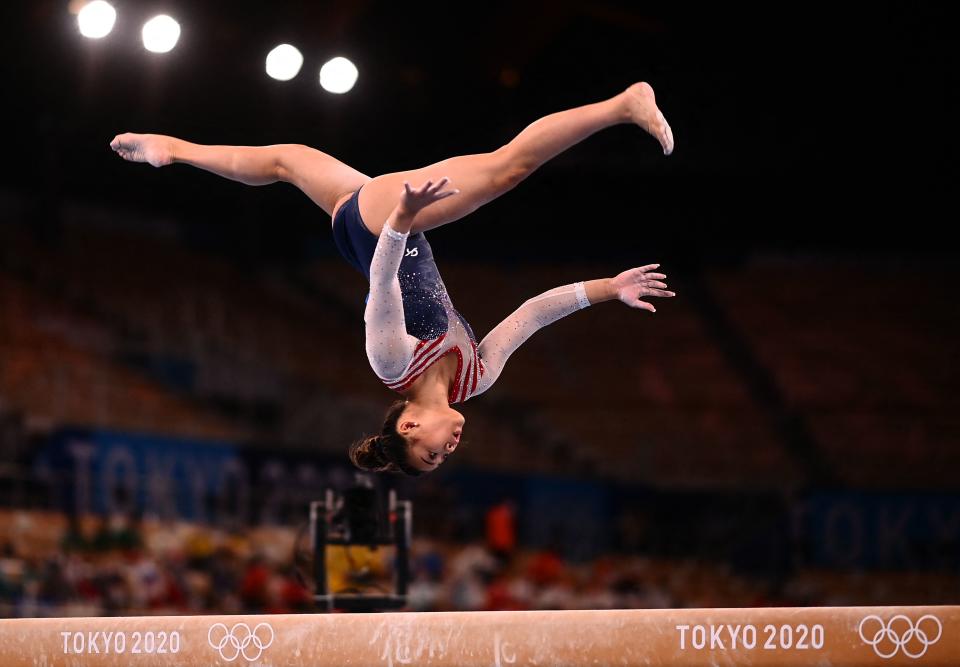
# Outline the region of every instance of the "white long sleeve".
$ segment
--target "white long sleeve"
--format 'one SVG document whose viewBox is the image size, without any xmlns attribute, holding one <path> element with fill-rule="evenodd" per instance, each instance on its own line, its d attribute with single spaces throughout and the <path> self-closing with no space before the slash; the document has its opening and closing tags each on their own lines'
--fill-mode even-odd
<svg viewBox="0 0 960 667">
<path fill-rule="evenodd" d="M 388 224 L 384 224 L 370 266 L 370 294 L 364 313 L 367 356 L 372 369 L 382 380 L 393 380 L 401 375 L 412 358 L 418 339 L 406 332 L 402 295 L 398 277 L 399 266 L 404 255 L 408 234 L 395 231 Z"/>
<path fill-rule="evenodd" d="M 528 300 L 492 330 L 479 344 L 479 353 L 484 365 L 484 373 L 478 385 L 475 395 L 487 390 L 495 383 L 508 359 L 517 348 L 538 330 L 556 321 L 581 309 L 591 305 L 584 291 L 583 283 L 576 283 L 555 288 Z"/>
</svg>

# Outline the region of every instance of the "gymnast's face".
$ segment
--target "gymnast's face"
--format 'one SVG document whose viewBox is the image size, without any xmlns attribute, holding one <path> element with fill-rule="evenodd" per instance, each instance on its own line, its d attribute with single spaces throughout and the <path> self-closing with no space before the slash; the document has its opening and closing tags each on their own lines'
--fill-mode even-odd
<svg viewBox="0 0 960 667">
<path fill-rule="evenodd" d="M 437 469 L 456 449 L 459 443 L 465 421 L 463 415 L 448 406 L 436 407 L 427 407 L 410 404 L 398 420 L 397 428 L 399 433 L 404 436 L 409 444 L 408 451 L 408 463 L 413 467 L 424 472 L 429 472 Z"/>
</svg>

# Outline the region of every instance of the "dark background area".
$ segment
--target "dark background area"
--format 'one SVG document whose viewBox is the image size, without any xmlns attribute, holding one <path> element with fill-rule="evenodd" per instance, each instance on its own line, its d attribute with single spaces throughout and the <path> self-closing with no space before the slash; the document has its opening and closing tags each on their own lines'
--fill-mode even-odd
<svg viewBox="0 0 960 667">
<path fill-rule="evenodd" d="M 675 155 L 665 160 L 649 137 L 627 126 L 603 133 L 549 164 L 518 190 L 434 238 L 442 257 L 478 253 L 489 259 L 547 259 L 651 256 L 721 262 L 755 251 L 949 254 L 942 237 L 952 206 L 948 196 L 955 53 L 943 8 L 870 6 L 869 10 L 805 4 L 752 10 L 734 7 L 666 7 L 660 4 L 547 2 L 409 6 L 401 3 L 349 2 L 316 3 L 118 2 L 119 23 L 107 40 L 83 40 L 63 2 L 25 2 L 26 24 L 7 39 L 14 57 L 5 59 L 8 185 L 50 195 L 109 202 L 191 220 L 223 244 L 255 258 L 293 259 L 307 252 L 330 252 L 324 216 L 287 186 L 252 191 L 181 167 L 156 173 L 121 163 L 106 147 L 121 131 L 154 131 L 208 143 L 305 143 L 325 150 L 370 175 L 420 166 L 449 156 L 494 149 L 542 114 L 612 95 L 636 80 L 651 81 L 678 140 Z M 178 17 L 184 29 L 177 49 L 167 54 L 150 54 L 139 45 L 139 23 L 160 9 Z M 351 57 L 361 70 L 357 86 L 345 96 L 327 94 L 317 84 L 318 65 L 338 53 Z M 281 40 L 297 44 L 307 58 L 298 78 L 278 83 L 263 74 L 263 54 Z M 494 254 L 476 238 L 497 239 Z"/>
<path fill-rule="evenodd" d="M 504 581 L 537 581 L 526 607 L 600 606 L 586 581 L 615 596 L 614 606 L 717 606 L 941 603 L 956 601 L 960 547 L 960 407 L 955 210 L 956 31 L 944 5 L 771 4 L 757 8 L 617 2 L 512 2 L 472 3 L 116 1 L 118 23 L 105 40 L 83 39 L 65 0 L 10 3 L 2 51 L 4 137 L 0 218 L 0 615 L 60 613 L 87 585 L 58 579 L 67 559 L 90 560 L 128 583 L 119 601 L 104 587 L 82 613 L 302 610 L 307 603 L 288 566 L 294 526 L 323 487 L 349 484 L 345 444 L 378 426 L 389 395 L 367 367 L 361 337 L 363 281 L 336 256 L 325 214 L 289 185 L 251 189 L 181 165 L 159 170 L 120 161 L 107 144 L 123 131 L 164 133 L 207 144 L 302 143 L 320 148 L 371 176 L 497 148 L 544 114 L 609 97 L 639 79 L 651 82 L 676 137 L 676 152 L 664 158 L 653 139 L 632 126 L 605 130 L 547 164 L 513 192 L 429 237 L 452 295 L 481 335 L 534 290 L 649 262 L 662 262 L 679 296 L 651 320 L 610 304 L 564 321 L 525 344 L 496 390 L 466 405 L 470 433 L 455 461 L 430 478 L 400 483 L 415 509 L 420 585 L 435 588 L 424 609 L 498 608 L 494 589 Z M 128 542 L 110 545 L 113 522 L 144 541 L 137 557 L 155 564 L 173 580 L 192 570 L 203 584 L 144 603 L 135 575 L 112 569 Z M 168 54 L 147 53 L 139 43 L 140 24 L 161 11 L 175 16 L 183 28 L 178 46 Z M 320 65 L 340 54 L 357 64 L 360 80 L 345 96 L 325 93 L 317 83 Z M 278 83 L 264 74 L 265 53 L 281 41 L 296 45 L 306 58 L 298 78 Z M 511 516 L 516 552 L 492 568 L 490 512 Z M 265 579 L 263 555 L 295 598 L 271 607 L 239 575 Z M 540 581 L 527 559 L 557 575 Z M 459 599 L 471 585 L 488 597 Z"/>
</svg>

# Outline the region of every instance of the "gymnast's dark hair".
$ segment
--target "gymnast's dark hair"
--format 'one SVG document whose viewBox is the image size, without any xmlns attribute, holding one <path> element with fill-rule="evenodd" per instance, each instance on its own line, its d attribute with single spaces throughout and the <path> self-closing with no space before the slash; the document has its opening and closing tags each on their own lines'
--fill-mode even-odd
<svg viewBox="0 0 960 667">
<path fill-rule="evenodd" d="M 349 458 L 356 467 L 366 471 L 402 473 L 411 476 L 418 476 L 424 473 L 408 464 L 408 442 L 397 430 L 398 419 L 407 406 L 407 400 L 396 400 L 388 409 L 380 435 L 366 437 L 351 444 L 348 451 Z"/>
</svg>

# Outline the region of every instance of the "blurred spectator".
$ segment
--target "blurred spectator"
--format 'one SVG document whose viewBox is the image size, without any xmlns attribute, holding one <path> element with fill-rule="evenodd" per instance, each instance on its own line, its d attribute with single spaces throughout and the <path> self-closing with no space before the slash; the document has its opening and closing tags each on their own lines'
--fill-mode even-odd
<svg viewBox="0 0 960 667">
<path fill-rule="evenodd" d="M 240 588 L 241 599 L 245 607 L 255 613 L 262 613 L 267 606 L 269 597 L 268 588 L 270 572 L 266 565 L 259 556 L 255 556 L 247 565 Z"/>
<path fill-rule="evenodd" d="M 409 588 L 408 595 L 410 608 L 415 611 L 435 611 L 440 609 L 443 592 L 443 580 L 445 573 L 445 564 L 443 555 L 432 542 L 424 541 L 415 549 L 411 571 L 415 577 Z"/>
<path fill-rule="evenodd" d="M 493 554 L 499 558 L 504 563 L 508 562 L 516 547 L 517 543 L 515 509 L 513 502 L 507 499 L 503 499 L 488 510 L 485 519 L 487 544 Z"/>
<path fill-rule="evenodd" d="M 99 551 L 109 551 L 114 549 L 125 550 L 134 550 L 142 546 L 142 540 L 137 525 L 125 514 L 117 513 L 112 515 L 106 520 L 101 521 L 93 542 L 94 548 Z"/>
<path fill-rule="evenodd" d="M 496 557 L 487 541 L 462 544 L 417 540 L 413 544 L 409 609 L 421 611 L 454 610 L 650 608 L 771 605 L 784 606 L 849 604 L 940 604 L 949 602 L 959 588 L 956 573 L 846 573 L 800 569 L 784 581 L 738 575 L 725 566 L 707 561 L 610 555 L 585 563 L 565 563 L 556 548 L 530 552 L 514 548 L 509 564 Z M 59 533 L 39 539 L 56 515 L 37 516 L 24 523 L 37 529 L 0 544 L 0 615 L 43 616 L 179 613 L 293 613 L 313 610 L 311 593 L 299 582 L 282 549 L 261 549 L 257 540 L 284 540 L 282 529 L 258 538 L 254 528 L 244 534 L 226 534 L 213 528 L 181 524 L 159 524 L 137 529 L 139 548 L 130 549 L 128 540 L 100 540 L 101 550 L 83 548 L 90 526 L 101 536 L 110 532 L 97 520 L 61 519 Z M 333 549 L 327 554 L 333 570 L 329 580 L 333 591 L 377 590 L 392 578 L 392 550 L 363 548 Z M 291 554 L 296 533 L 291 528 L 288 536 Z"/>
<path fill-rule="evenodd" d="M 81 521 L 77 515 L 72 514 L 69 516 L 67 529 L 61 542 L 61 547 L 65 553 L 89 551 L 92 547 L 92 541 L 84 531 Z"/>
<path fill-rule="evenodd" d="M 536 584 L 542 586 L 548 586 L 558 582 L 563 574 L 564 567 L 563 562 L 556 551 L 549 549 L 544 549 L 536 554 L 530 563 L 528 570 L 528 577 Z"/>
</svg>

